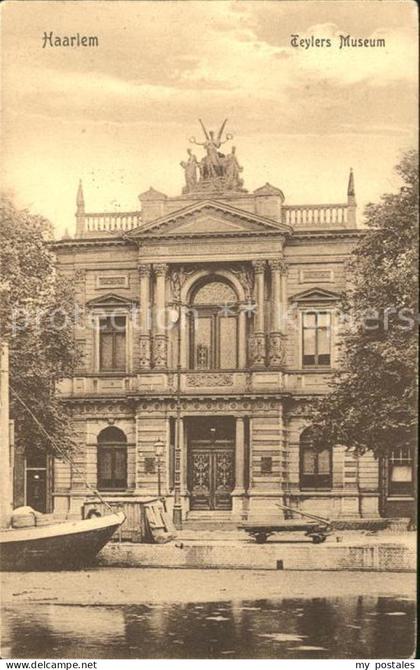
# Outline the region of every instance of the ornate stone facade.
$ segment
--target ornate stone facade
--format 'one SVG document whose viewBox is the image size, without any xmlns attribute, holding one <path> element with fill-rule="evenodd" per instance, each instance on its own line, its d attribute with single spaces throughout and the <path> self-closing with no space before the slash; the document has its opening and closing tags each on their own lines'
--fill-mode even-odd
<svg viewBox="0 0 420 670">
<path fill-rule="evenodd" d="M 131 497 L 157 494 L 156 474 L 144 462 L 154 458 L 154 444 L 159 437 L 167 447 L 161 470 L 168 507 L 185 522 L 191 510 L 226 509 L 237 520 L 245 514 L 279 514 L 275 503 L 287 496 L 294 505 L 332 516 L 377 515 L 377 470 L 372 462 L 360 464 L 358 480 L 350 479 L 351 466 L 340 451 L 333 456 L 329 491 L 302 488 L 300 437 L 310 419 L 311 400 L 326 391 L 336 360 L 334 332 L 319 339 L 305 313 L 312 310 L 331 315 L 345 287 L 344 263 L 360 233 L 354 226 L 354 200 L 335 206 L 287 206 L 281 190 L 266 183 L 252 193 L 245 192 L 235 148 L 222 152 L 221 146 L 232 139 L 223 124 L 216 135 L 203 125 L 204 141 L 190 140 L 205 150 L 201 159 L 190 148 L 182 164 L 186 181 L 181 194 L 172 198 L 153 188 L 140 195 L 140 212 L 93 215 L 86 213 L 81 186 L 78 195 L 77 237 L 54 243 L 59 271 L 72 276 L 76 271 L 78 296 L 89 313 L 96 301 L 105 312 L 112 307 L 125 328 L 103 339 L 100 331 L 87 328 L 77 336 L 85 351 L 84 370 L 61 385 L 61 398 L 71 406 L 82 448 L 79 464 L 94 487 L 100 456 L 97 436 L 111 424 L 125 433 L 127 454 L 124 490 L 104 491 L 103 496 Z M 86 493 L 57 462 L 55 484 L 56 509 L 62 514 L 78 513 Z M 200 461 L 207 472 L 222 472 L 222 463 L 235 464 L 224 484 L 207 478 L 202 492 L 198 495 L 191 463 Z M 97 280 L 98 273 L 125 275 L 127 279 L 113 290 L 112 299 Z M 129 308 L 138 303 L 139 318 L 135 320 Z M 321 343 L 323 359 L 317 358 Z"/>
</svg>

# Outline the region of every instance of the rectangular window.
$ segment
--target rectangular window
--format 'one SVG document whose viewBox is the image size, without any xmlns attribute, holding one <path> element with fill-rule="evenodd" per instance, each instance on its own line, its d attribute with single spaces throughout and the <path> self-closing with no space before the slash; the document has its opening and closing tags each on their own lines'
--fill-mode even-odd
<svg viewBox="0 0 420 670">
<path fill-rule="evenodd" d="M 98 450 L 98 485 L 99 489 L 125 489 L 127 486 L 127 451 L 126 447 L 100 447 Z"/>
<path fill-rule="evenodd" d="M 237 321 L 236 317 L 223 317 L 219 319 L 219 367 L 222 369 L 237 368 Z"/>
<path fill-rule="evenodd" d="M 99 319 L 99 345 L 100 371 L 126 371 L 126 316 L 110 316 Z"/>
<path fill-rule="evenodd" d="M 223 315 L 221 308 L 201 308 L 190 320 L 190 340 L 192 344 L 190 356 L 190 366 L 195 369 L 236 369 L 238 364 L 238 324 L 237 313 L 232 310 L 232 314 Z"/>
<path fill-rule="evenodd" d="M 194 367 L 197 369 L 210 369 L 213 365 L 212 356 L 213 326 L 213 320 L 211 316 L 203 315 L 199 315 L 194 322 L 195 333 L 194 331 L 195 354 Z"/>
<path fill-rule="evenodd" d="M 405 447 L 401 447 L 393 450 L 389 458 L 388 466 L 389 470 L 389 496 L 409 496 L 413 495 L 413 461 L 410 449 Z"/>
<path fill-rule="evenodd" d="M 329 367 L 331 364 L 331 314 L 328 312 L 304 312 L 302 315 L 302 338 L 303 352 L 302 359 L 303 367 Z"/>
<path fill-rule="evenodd" d="M 325 449 L 321 451 L 317 451 L 309 445 L 302 445 L 301 450 L 301 462 L 300 483 L 301 489 L 330 489 L 332 485 L 332 453 L 330 449 Z"/>
</svg>

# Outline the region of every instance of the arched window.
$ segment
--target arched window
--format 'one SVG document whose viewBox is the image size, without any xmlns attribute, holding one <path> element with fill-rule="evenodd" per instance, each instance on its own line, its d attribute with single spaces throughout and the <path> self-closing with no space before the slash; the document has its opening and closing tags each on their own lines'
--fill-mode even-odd
<svg viewBox="0 0 420 670">
<path fill-rule="evenodd" d="M 320 450 L 314 448 L 311 429 L 307 428 L 302 433 L 300 437 L 300 485 L 301 489 L 331 489 L 332 485 L 332 448 L 327 448 Z"/>
<path fill-rule="evenodd" d="M 198 285 L 192 293 L 191 305 L 190 334 L 190 367 L 194 369 L 228 369 L 237 368 L 238 362 L 238 298 L 233 288 L 225 281 L 219 278 L 214 278 Z"/>
<path fill-rule="evenodd" d="M 97 459 L 97 474 L 98 488 L 105 490 L 119 490 L 127 488 L 127 440 L 123 431 L 115 427 L 111 426 L 101 431 L 98 436 Z"/>
</svg>

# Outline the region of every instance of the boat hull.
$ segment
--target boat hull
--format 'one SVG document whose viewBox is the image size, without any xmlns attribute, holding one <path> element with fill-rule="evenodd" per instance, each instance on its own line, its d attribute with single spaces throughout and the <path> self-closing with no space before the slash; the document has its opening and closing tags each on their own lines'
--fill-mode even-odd
<svg viewBox="0 0 420 670">
<path fill-rule="evenodd" d="M 94 563 L 97 554 L 108 541 L 125 519 L 124 515 L 120 513 L 107 516 L 74 522 L 65 522 L 45 527 L 37 527 L 26 529 L 9 530 L 0 532 L 0 571 L 36 571 L 45 570 L 76 569 Z"/>
</svg>

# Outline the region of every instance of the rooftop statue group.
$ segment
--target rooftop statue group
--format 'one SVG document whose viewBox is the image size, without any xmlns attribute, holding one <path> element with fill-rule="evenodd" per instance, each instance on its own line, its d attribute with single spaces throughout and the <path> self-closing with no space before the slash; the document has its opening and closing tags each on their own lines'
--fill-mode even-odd
<svg viewBox="0 0 420 670">
<path fill-rule="evenodd" d="M 221 145 L 233 139 L 233 134 L 227 133 L 225 139 L 222 138 L 227 119 L 223 123 L 216 137 L 213 131 L 207 131 L 201 119 L 199 119 L 205 138 L 205 142 L 199 142 L 193 137 L 189 138 L 191 143 L 204 147 L 206 154 L 199 162 L 190 147 L 187 149 L 188 159 L 180 163 L 185 175 L 185 185 L 183 189 L 184 194 L 202 190 L 213 191 L 243 191 L 243 180 L 239 177 L 243 169 L 238 162 L 235 146 L 232 146 L 230 154 L 225 154 L 219 151 Z"/>
</svg>

